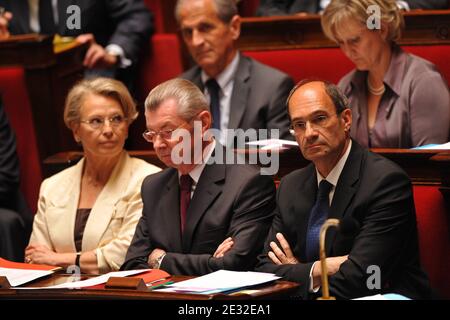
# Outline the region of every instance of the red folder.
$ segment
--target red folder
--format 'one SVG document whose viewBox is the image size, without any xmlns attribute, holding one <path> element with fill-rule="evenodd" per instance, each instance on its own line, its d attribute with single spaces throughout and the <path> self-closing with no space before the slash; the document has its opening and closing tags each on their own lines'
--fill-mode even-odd
<svg viewBox="0 0 450 320">
<path fill-rule="evenodd" d="M 61 269 L 61 267 L 48 265 L 33 264 L 25 263 L 14 262 L 1 258 L 0 259 L 0 267 L 7 268 L 21 269 L 28 270 L 36 270 L 51 271 L 55 271 Z"/>
</svg>

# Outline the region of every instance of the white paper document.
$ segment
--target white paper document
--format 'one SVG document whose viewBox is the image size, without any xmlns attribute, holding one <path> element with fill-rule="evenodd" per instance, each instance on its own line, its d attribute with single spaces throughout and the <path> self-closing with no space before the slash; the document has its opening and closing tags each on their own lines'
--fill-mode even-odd
<svg viewBox="0 0 450 320">
<path fill-rule="evenodd" d="M 58 285 L 43 287 L 21 288 L 16 289 L 72 289 L 88 287 L 106 283 L 110 277 L 126 277 L 132 275 L 134 275 L 145 272 L 151 269 L 142 269 L 140 270 L 120 271 L 116 272 L 112 272 L 85 280 L 72 282 L 63 283 Z"/>
<path fill-rule="evenodd" d="M 430 144 L 418 147 L 413 148 L 413 149 L 420 150 L 449 150 L 450 148 L 450 142 L 446 142 L 448 143 L 440 144 Z"/>
<path fill-rule="evenodd" d="M 264 139 L 266 140 L 262 140 L 247 142 L 246 144 L 250 146 L 257 146 L 261 148 L 259 149 L 266 150 L 270 150 L 284 148 L 294 146 L 298 146 L 297 142 L 295 141 L 290 140 L 274 139 Z"/>
<path fill-rule="evenodd" d="M 172 284 L 163 289 L 154 290 L 161 292 L 180 292 L 189 293 L 208 294 L 233 290 L 265 283 L 279 279 L 281 278 L 270 273 L 254 272 L 243 272 L 223 270 L 219 270 L 210 274 L 192 279 Z"/>
<path fill-rule="evenodd" d="M 6 268 L 0 267 L 0 276 L 6 276 L 9 282 L 12 287 L 19 286 L 26 283 L 45 276 L 49 275 L 53 273 L 53 271 L 33 270 Z"/>
</svg>

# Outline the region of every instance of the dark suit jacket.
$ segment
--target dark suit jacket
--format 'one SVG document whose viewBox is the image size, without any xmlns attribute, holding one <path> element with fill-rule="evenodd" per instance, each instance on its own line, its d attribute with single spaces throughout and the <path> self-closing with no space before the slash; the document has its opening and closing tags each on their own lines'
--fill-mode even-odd
<svg viewBox="0 0 450 320">
<path fill-rule="evenodd" d="M 220 269 L 235 270 L 253 270 L 257 255 L 261 250 L 272 220 L 275 203 L 275 188 L 271 177 L 261 175 L 256 167 L 246 165 L 212 164 L 205 166 L 197 185 L 188 210 L 186 225 L 182 236 L 180 231 L 179 188 L 178 170 L 170 168 L 146 178 L 142 186 L 143 214 L 121 269 L 131 269 L 148 268 L 147 259 L 154 248 L 161 248 L 167 252 L 160 268 L 172 274 L 191 275 L 203 275 Z M 235 242 L 232 248 L 222 259 L 212 257 L 219 244 L 228 237 L 232 237 Z"/>
<path fill-rule="evenodd" d="M 0 256 L 16 261 L 23 261 L 23 251 L 30 235 L 33 217 L 19 188 L 19 181 L 20 177 L 19 166 L 19 160 L 16 151 L 16 145 L 15 136 L 11 129 L 0 96 Z M 20 222 L 18 227 L 16 222 L 18 219 Z M 5 214 L 5 210 L 10 211 Z"/>
<path fill-rule="evenodd" d="M 142 0 L 58 0 L 58 8 L 59 16 L 58 33 L 63 36 L 76 36 L 86 33 L 93 33 L 97 42 L 104 47 L 110 44 L 117 44 L 124 50 L 126 57 L 135 62 L 137 61 L 140 51 L 152 32 L 152 16 Z M 13 34 L 23 34 L 32 32 L 29 25 L 29 9 L 27 0 L 0 0 L 0 6 L 4 7 L 14 15 L 10 25 L 10 32 Z M 81 9 L 81 30 L 69 30 L 66 26 L 66 21 L 71 14 L 66 13 L 67 7 L 71 5 L 78 5 Z"/>
<path fill-rule="evenodd" d="M 411 184 L 407 175 L 392 162 L 361 147 L 353 140 L 353 145 L 338 182 L 331 205 L 329 218 L 341 219 L 341 223 L 355 226 L 353 232 L 339 233 L 333 228 L 328 231 L 326 239 L 326 256 L 341 256 L 349 254 L 349 259 L 342 264 L 338 272 L 329 278 L 330 293 L 338 298 L 352 298 L 388 292 L 401 294 L 411 298 L 427 298 L 430 293 L 426 276 L 420 269 L 415 213 Z M 277 208 L 273 223 L 263 252 L 259 257 L 257 271 L 273 272 L 287 280 L 300 282 L 303 287 L 300 294 L 304 298 L 312 298 L 308 293 L 309 285 L 309 273 L 314 261 L 306 261 L 305 254 L 306 233 L 310 211 L 315 201 L 317 190 L 317 180 L 314 164 L 293 172 L 283 178 L 277 192 Z M 282 232 L 293 249 L 294 255 L 303 263 L 277 266 L 267 256 L 269 241 L 275 241 L 276 232 Z M 371 273 L 366 273 L 370 265 L 379 265 L 381 272 L 381 290 L 369 290 L 365 284 Z"/>
<path fill-rule="evenodd" d="M 320 10 L 320 0 L 261 0 L 256 15 L 261 16 L 266 16 L 289 15 L 301 12 L 312 13 L 318 13 Z M 403 0 L 409 4 L 410 9 L 447 9 L 449 5 L 447 0 Z"/>
<path fill-rule="evenodd" d="M 290 122 L 288 117 L 287 110 L 285 103 L 289 93 L 294 85 L 293 80 L 287 75 L 275 69 L 260 63 L 253 59 L 241 55 L 237 71 L 234 79 L 234 83 L 230 106 L 230 116 L 228 129 L 235 129 L 239 128 L 246 130 L 251 128 L 256 129 L 280 129 L 280 139 L 293 139 L 288 130 Z M 201 80 L 201 68 L 196 66 L 181 75 L 182 78 L 192 81 L 203 91 L 204 86 Z"/>
</svg>

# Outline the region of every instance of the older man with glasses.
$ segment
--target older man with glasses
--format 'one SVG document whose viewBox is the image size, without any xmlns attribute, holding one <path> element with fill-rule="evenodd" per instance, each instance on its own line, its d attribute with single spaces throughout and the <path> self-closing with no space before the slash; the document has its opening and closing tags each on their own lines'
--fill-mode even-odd
<svg viewBox="0 0 450 320">
<path fill-rule="evenodd" d="M 427 278 L 420 268 L 415 213 L 410 180 L 406 174 L 392 162 L 363 148 L 350 138 L 352 115 L 346 98 L 335 85 L 327 82 L 305 80 L 296 85 L 289 95 L 287 104 L 292 125 L 291 130 L 297 141 L 304 157 L 312 162 L 308 167 L 293 172 L 283 178 L 278 189 L 276 210 L 271 230 L 268 236 L 263 253 L 259 257 L 257 271 L 271 272 L 302 285 L 299 295 L 303 299 L 313 298 L 319 290 L 322 273 L 319 257 L 319 230 L 328 218 L 340 219 L 342 224 L 348 226 L 346 233 L 329 232 L 325 241 L 330 289 L 330 293 L 338 298 L 346 299 L 388 292 L 401 294 L 410 298 L 427 298 L 430 293 Z M 378 285 L 369 285 L 373 266 L 380 270 Z"/>
<path fill-rule="evenodd" d="M 122 269 L 160 268 L 172 274 L 185 275 L 201 275 L 222 269 L 233 270 L 252 270 L 256 262 L 256 256 L 260 251 L 272 219 L 272 213 L 275 206 L 275 187 L 271 178 L 260 174 L 259 168 L 245 164 L 225 163 L 225 149 L 209 133 L 212 119 L 207 100 L 197 86 L 186 79 L 173 79 L 158 86 L 151 91 L 145 102 L 147 130 L 143 137 L 152 143 L 158 157 L 169 168 L 144 180 L 142 188 L 142 196 L 144 205 L 142 218 L 139 222 Z"/>
</svg>

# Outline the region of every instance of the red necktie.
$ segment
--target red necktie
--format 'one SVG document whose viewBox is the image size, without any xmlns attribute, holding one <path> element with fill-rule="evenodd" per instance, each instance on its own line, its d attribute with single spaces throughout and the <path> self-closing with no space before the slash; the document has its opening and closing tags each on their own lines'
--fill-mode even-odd
<svg viewBox="0 0 450 320">
<path fill-rule="evenodd" d="M 183 233 L 185 225 L 187 213 L 191 197 L 191 193 L 192 181 L 191 177 L 188 175 L 181 175 L 180 180 L 180 208 L 181 228 L 181 232 Z"/>
</svg>

